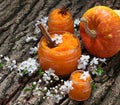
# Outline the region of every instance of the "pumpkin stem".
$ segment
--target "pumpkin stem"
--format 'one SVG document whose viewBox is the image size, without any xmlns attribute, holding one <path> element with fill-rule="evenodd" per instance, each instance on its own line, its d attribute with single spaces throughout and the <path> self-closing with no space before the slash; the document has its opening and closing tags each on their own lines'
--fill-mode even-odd
<svg viewBox="0 0 120 105">
<path fill-rule="evenodd" d="M 60 12 L 59 13 L 63 15 L 66 15 L 68 10 L 70 10 L 65 6 L 63 5 L 61 9 L 60 7 Z"/>
<path fill-rule="evenodd" d="M 50 35 L 41 22 L 38 26 L 40 29 L 42 33 L 48 42 L 48 47 L 52 48 L 57 46 L 58 45 L 54 42 L 56 41 L 52 41 Z"/>
<path fill-rule="evenodd" d="M 88 20 L 85 18 L 81 18 L 80 21 L 85 23 L 85 30 L 87 34 L 88 34 L 93 38 L 97 37 L 96 36 L 96 31 L 95 30 L 91 30 L 88 26 Z"/>
</svg>

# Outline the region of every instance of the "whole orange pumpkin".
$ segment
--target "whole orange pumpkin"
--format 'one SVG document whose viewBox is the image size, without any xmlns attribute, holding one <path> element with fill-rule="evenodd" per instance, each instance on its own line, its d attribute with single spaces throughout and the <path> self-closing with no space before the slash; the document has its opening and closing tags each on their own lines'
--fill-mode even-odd
<svg viewBox="0 0 120 105">
<path fill-rule="evenodd" d="M 85 47 L 88 51 L 91 54 L 98 57 L 104 57 L 106 58 L 111 57 L 117 53 L 119 50 L 120 52 L 120 18 L 111 8 L 104 6 L 96 6 L 86 11 L 83 15 L 81 19 L 80 26 L 80 32 L 81 38 Z"/>
</svg>

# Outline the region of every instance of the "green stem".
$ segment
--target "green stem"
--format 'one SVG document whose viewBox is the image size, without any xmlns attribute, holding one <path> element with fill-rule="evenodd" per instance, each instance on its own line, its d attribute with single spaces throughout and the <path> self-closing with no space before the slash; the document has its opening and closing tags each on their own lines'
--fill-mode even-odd
<svg viewBox="0 0 120 105">
<path fill-rule="evenodd" d="M 96 36 L 96 31 L 95 30 L 91 30 L 88 26 L 88 20 L 85 18 L 81 18 L 80 21 L 85 23 L 85 30 L 88 35 L 93 38 L 97 37 Z"/>
</svg>

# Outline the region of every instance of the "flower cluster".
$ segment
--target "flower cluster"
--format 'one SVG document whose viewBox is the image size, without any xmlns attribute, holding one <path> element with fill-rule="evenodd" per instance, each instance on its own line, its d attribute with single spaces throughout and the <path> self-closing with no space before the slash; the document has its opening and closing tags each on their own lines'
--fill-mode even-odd
<svg viewBox="0 0 120 105">
<path fill-rule="evenodd" d="M 107 63 L 105 62 L 106 60 L 104 57 L 103 59 L 101 58 L 93 57 L 91 60 L 89 55 L 82 55 L 78 61 L 78 69 L 82 69 L 85 70 L 88 66 L 88 70 L 92 72 L 92 74 L 100 75 L 98 73 L 98 68 L 100 71 L 99 66 L 100 62 L 103 63 Z M 101 70 L 102 70 L 102 69 L 101 68 Z"/>
<path fill-rule="evenodd" d="M 55 86 L 57 87 L 53 88 L 50 90 L 48 90 L 48 93 L 47 91 L 46 96 L 50 97 L 54 102 L 59 103 L 59 101 L 65 97 L 65 95 L 69 93 L 69 91 L 73 89 L 72 85 L 72 81 L 66 80 L 68 81 L 64 81 L 63 85 Z M 55 94 L 50 94 L 53 92 L 51 91 L 52 90 L 54 90 Z M 49 92 L 49 96 L 48 94 Z"/>
<path fill-rule="evenodd" d="M 43 80 L 43 82 L 44 80 L 46 84 L 54 82 L 52 81 L 54 80 L 58 81 L 59 79 L 59 78 L 56 74 L 55 76 L 55 71 L 53 69 L 49 68 L 50 69 L 46 70 L 45 71 L 42 78 Z"/>
<path fill-rule="evenodd" d="M 88 65 L 90 57 L 89 55 L 81 55 L 80 59 L 78 61 L 78 69 L 86 69 L 87 64 Z"/>
<path fill-rule="evenodd" d="M 33 88 L 34 86 L 33 95 L 38 95 L 38 97 L 41 93 L 42 91 L 44 94 L 44 95 L 43 99 L 47 99 L 50 98 L 53 102 L 58 103 L 59 103 L 59 101 L 65 97 L 69 92 L 69 91 L 73 89 L 72 85 L 72 81 L 67 80 L 67 81 L 62 80 L 64 79 L 59 80 L 61 79 L 56 75 L 54 70 L 50 68 L 44 72 L 41 79 L 39 79 L 39 81 L 37 83 L 35 82 L 32 83 Z M 58 84 L 53 87 L 53 86 L 48 88 L 47 85 L 47 84 L 53 82 L 54 84 L 53 80 L 59 82 L 59 84 Z M 39 85 L 37 84 L 41 84 L 39 83 L 43 83 L 47 86 Z"/>
<path fill-rule="evenodd" d="M 72 81 L 66 80 L 68 81 L 64 81 L 64 86 L 63 84 L 60 88 L 60 92 L 61 91 L 67 94 L 69 93 L 69 91 L 73 89 L 72 84 L 73 84 Z"/>
<path fill-rule="evenodd" d="M 63 42 L 62 37 L 62 35 L 54 34 L 56 35 L 52 38 L 51 38 L 53 42 L 54 40 L 56 44 L 62 43 Z"/>
<path fill-rule="evenodd" d="M 60 85 L 60 84 L 47 90 L 47 91 L 44 98 L 49 98 L 55 102 L 55 103 L 59 103 L 59 101 L 65 97 L 67 93 L 68 95 L 69 91 L 73 89 L 72 85 L 72 81 L 66 80 L 68 81 L 64 81 L 63 85 Z"/>
<path fill-rule="evenodd" d="M 33 58 L 29 58 L 28 60 L 22 62 L 18 67 L 18 71 L 21 76 L 25 75 L 26 74 L 31 75 L 36 69 L 37 71 L 38 65 L 37 61 Z"/>
</svg>

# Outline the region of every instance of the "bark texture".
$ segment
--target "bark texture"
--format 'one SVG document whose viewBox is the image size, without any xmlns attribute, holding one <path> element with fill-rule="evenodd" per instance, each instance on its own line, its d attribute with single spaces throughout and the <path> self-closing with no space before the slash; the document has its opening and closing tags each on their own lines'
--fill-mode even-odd
<svg viewBox="0 0 120 105">
<path fill-rule="evenodd" d="M 5 55 L 3 56 L 8 56 L 12 59 L 13 59 L 17 60 L 18 64 L 23 61 L 30 57 L 29 51 L 30 47 L 37 45 L 37 43 L 40 39 L 39 34 L 34 33 L 35 31 L 35 25 L 36 21 L 45 16 L 48 16 L 49 12 L 54 8 L 61 7 L 62 5 L 66 5 L 71 11 L 74 18 L 74 19 L 77 18 L 81 17 L 84 12 L 88 9 L 96 5 L 105 5 L 110 7 L 111 8 L 116 9 L 120 9 L 120 0 L 0 0 L 0 54 Z M 38 73 L 34 73 L 31 77 L 26 77 L 20 78 L 16 70 L 10 71 L 6 69 L 4 70 L 0 69 L 0 105 L 54 105 L 56 104 L 49 99 L 45 100 L 42 99 L 44 95 L 41 91 L 40 96 L 34 95 L 32 95 L 32 90 L 27 92 L 28 93 L 24 94 L 24 88 L 27 87 L 32 87 L 32 82 L 39 79 Z M 120 52 L 110 59 L 110 60 L 106 66 L 104 68 L 106 72 L 105 72 L 103 76 L 98 78 L 96 77 L 95 79 L 97 83 L 97 89 L 93 89 L 90 99 L 87 100 L 83 102 L 79 102 L 72 100 L 67 97 L 61 101 L 58 105 L 120 105 Z M 36 42 L 30 42 L 29 44 L 25 42 L 26 36 L 29 36 L 27 35 L 31 35 L 36 36 L 37 34 L 38 41 Z M 36 54 L 32 56 L 36 57 Z"/>
</svg>

